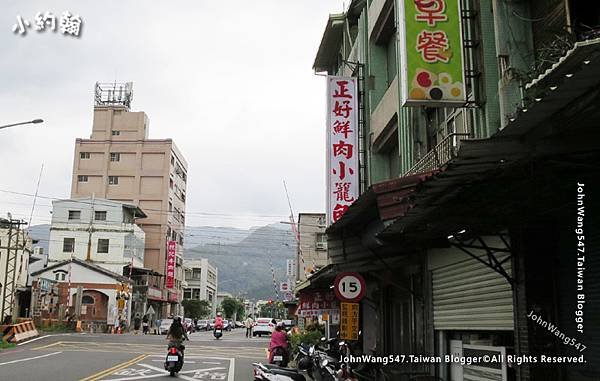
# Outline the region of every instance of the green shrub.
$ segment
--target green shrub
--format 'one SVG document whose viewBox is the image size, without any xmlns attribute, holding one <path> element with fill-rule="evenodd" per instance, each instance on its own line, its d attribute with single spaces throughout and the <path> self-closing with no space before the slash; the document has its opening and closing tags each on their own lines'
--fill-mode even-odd
<svg viewBox="0 0 600 381">
<path fill-rule="evenodd" d="M 1 340 L 0 343 L 0 349 L 3 349 L 15 347 L 15 344 L 13 343 L 9 343 L 4 340 Z"/>
<path fill-rule="evenodd" d="M 298 345 L 302 343 L 309 344 L 317 344 L 321 341 L 319 340 L 324 336 L 324 332 L 320 329 L 311 329 L 311 330 L 298 334 L 292 334 L 290 341 L 292 349 L 292 353 L 295 354 L 297 351 Z"/>
</svg>

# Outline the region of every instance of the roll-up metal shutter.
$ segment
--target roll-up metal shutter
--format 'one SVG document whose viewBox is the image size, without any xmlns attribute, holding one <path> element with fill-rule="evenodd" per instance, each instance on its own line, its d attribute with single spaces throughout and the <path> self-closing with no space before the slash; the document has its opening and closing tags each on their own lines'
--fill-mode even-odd
<svg viewBox="0 0 600 381">
<path fill-rule="evenodd" d="M 487 266 L 472 258 L 441 267 L 432 270 L 433 317 L 435 330 L 513 330 L 514 328 L 512 288 L 506 279 L 501 275 Z M 509 260 L 503 266 L 508 274 L 512 275 L 512 268 Z M 500 262 L 510 254 L 497 253 L 496 257 Z M 481 256 L 482 260 L 487 260 L 487 256 Z"/>
</svg>

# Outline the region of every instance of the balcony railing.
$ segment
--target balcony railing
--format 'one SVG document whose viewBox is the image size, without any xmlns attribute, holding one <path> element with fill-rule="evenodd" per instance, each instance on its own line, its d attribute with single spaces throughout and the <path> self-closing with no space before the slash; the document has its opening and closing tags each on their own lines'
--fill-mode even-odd
<svg viewBox="0 0 600 381">
<path fill-rule="evenodd" d="M 410 169 L 403 175 L 406 176 L 420 173 L 433 171 L 441 168 L 456 156 L 462 140 L 468 139 L 470 135 L 469 133 L 452 133 L 447 136 L 438 144 L 424 156 Z"/>
</svg>

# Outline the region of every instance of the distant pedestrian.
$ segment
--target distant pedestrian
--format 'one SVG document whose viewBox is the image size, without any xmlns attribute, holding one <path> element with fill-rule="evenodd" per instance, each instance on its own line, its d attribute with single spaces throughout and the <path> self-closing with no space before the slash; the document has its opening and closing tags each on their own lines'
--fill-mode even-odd
<svg viewBox="0 0 600 381">
<path fill-rule="evenodd" d="M 144 315 L 142 319 L 142 324 L 143 334 L 146 335 L 148 334 L 149 328 L 149 320 L 147 315 Z"/>
<path fill-rule="evenodd" d="M 252 329 L 254 325 L 254 322 L 250 314 L 247 318 L 244 322 L 244 325 L 246 329 L 246 336 L 247 338 L 251 338 L 252 336 Z"/>
<path fill-rule="evenodd" d="M 120 315 L 119 315 L 115 317 L 114 324 L 114 333 L 117 334 L 119 333 L 121 317 Z"/>
<path fill-rule="evenodd" d="M 133 324 L 134 332 L 135 335 L 139 334 L 139 332 L 141 324 L 141 319 L 139 315 L 139 313 L 136 313 Z"/>
</svg>

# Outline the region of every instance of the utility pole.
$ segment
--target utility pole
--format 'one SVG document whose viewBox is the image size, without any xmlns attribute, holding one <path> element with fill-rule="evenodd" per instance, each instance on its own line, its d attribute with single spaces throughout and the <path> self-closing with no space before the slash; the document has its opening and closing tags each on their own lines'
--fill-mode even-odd
<svg viewBox="0 0 600 381">
<path fill-rule="evenodd" d="M 95 199 L 95 193 L 93 193 L 92 196 L 92 203 L 89 222 L 88 233 L 88 239 L 87 250 L 86 261 L 91 261 L 91 255 L 92 239 L 93 223 L 93 219 L 95 211 L 94 205 Z"/>
<path fill-rule="evenodd" d="M 17 278 L 17 259 L 19 252 L 19 237 L 21 226 L 21 220 L 15 220 L 9 217 L 8 221 L 8 241 L 3 248 L 0 244 L 0 249 L 5 249 L 7 253 L 5 269 L 5 274 L 2 286 L 2 295 L 0 313 L 2 321 L 8 316 L 12 316 L 14 307 L 14 300 Z"/>
</svg>

